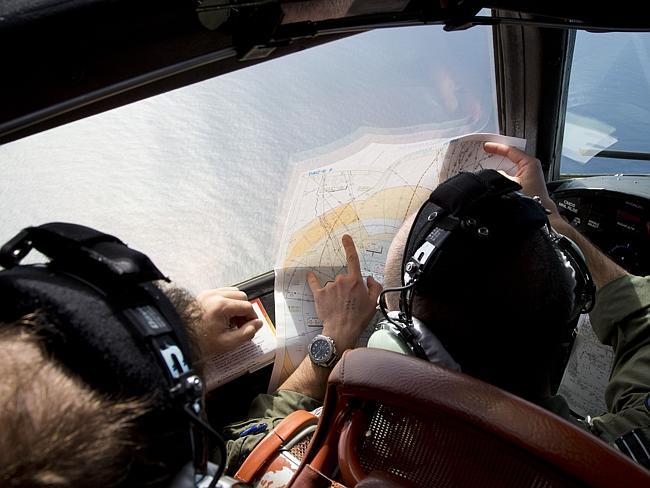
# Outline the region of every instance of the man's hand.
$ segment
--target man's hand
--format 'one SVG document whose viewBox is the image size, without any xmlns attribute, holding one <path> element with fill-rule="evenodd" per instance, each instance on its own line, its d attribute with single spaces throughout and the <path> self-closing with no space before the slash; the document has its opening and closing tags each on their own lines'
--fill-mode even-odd
<svg viewBox="0 0 650 488">
<path fill-rule="evenodd" d="M 618 278 L 627 274 L 625 270 L 615 263 L 599 250 L 567 222 L 561 216 L 555 203 L 551 200 L 546 187 L 540 161 L 515 148 L 502 144 L 487 142 L 484 145 L 484 150 L 489 153 L 505 156 L 518 166 L 518 170 L 514 178 L 522 187 L 524 193 L 529 196 L 539 196 L 544 207 L 551 211 L 549 222 L 556 231 L 568 237 L 578 245 L 585 256 L 587 264 L 597 289 Z"/>
<path fill-rule="evenodd" d="M 377 299 L 382 289 L 381 285 L 371 277 L 367 277 L 367 288 L 361 274 L 359 258 L 352 238 L 348 235 L 344 235 L 341 240 L 345 250 L 347 262 L 347 274 L 338 275 L 335 280 L 321 287 L 318 279 L 313 272 L 308 273 L 307 280 L 314 296 L 317 315 L 323 322 L 323 334 L 330 337 L 334 340 L 338 354 L 348 349 L 355 347 L 359 337 L 372 318 L 376 311 Z"/>
<path fill-rule="evenodd" d="M 245 293 L 234 287 L 228 287 L 204 291 L 198 295 L 196 299 L 202 310 L 201 320 L 199 321 L 197 335 L 202 358 L 206 358 L 212 355 L 226 352 L 234 349 L 254 337 L 255 333 L 262 327 L 262 321 L 257 316 Z"/>
<path fill-rule="evenodd" d="M 359 337 L 375 313 L 377 300 L 382 288 L 371 276 L 367 280 L 367 288 L 361 273 L 359 259 L 353 240 L 349 235 L 343 235 L 342 242 L 346 253 L 348 273 L 344 275 L 338 275 L 335 280 L 322 287 L 314 273 L 308 273 L 307 279 L 314 296 L 317 314 L 323 322 L 323 333 L 334 340 L 338 354 L 342 354 L 346 349 L 354 348 Z M 330 369 L 313 364 L 309 357 L 305 357 L 298 367 L 278 389 L 298 392 L 317 400 L 323 400 Z"/>
<path fill-rule="evenodd" d="M 556 205 L 551 199 L 548 193 L 545 180 L 540 161 L 518 149 L 507 145 L 498 143 L 486 142 L 483 149 L 488 153 L 504 156 L 517 165 L 517 174 L 512 178 L 522 186 L 523 193 L 531 197 L 540 196 L 543 206 L 552 212 L 551 218 L 559 217 L 559 213 Z"/>
</svg>

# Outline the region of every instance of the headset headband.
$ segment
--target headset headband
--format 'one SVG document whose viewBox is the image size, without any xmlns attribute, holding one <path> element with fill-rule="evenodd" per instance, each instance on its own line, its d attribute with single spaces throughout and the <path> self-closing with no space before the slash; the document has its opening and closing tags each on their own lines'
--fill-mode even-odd
<svg viewBox="0 0 650 488">
<path fill-rule="evenodd" d="M 121 241 L 115 237 L 84 226 L 67 223 L 49 223 L 36 227 L 26 227 L 0 249 L 0 266 L 10 269 L 17 265 L 32 249 L 36 249 L 51 259 L 54 265 L 62 264 L 71 269 L 78 269 L 82 274 L 93 277 L 93 281 L 109 281 L 135 284 L 158 280 L 169 281 L 149 259 L 146 255 L 129 248 Z"/>
<path fill-rule="evenodd" d="M 402 284 L 407 285 L 429 272 L 439 257 L 441 247 L 456 229 L 463 230 L 483 240 L 492 241 L 499 241 L 516 234 L 521 235 L 543 226 L 547 221 L 546 215 L 538 203 L 526 197 L 503 199 L 507 195 L 520 190 L 522 186 L 493 170 L 483 170 L 477 173 L 460 173 L 438 186 L 418 212 L 408 237 L 402 264 Z M 490 209 L 491 215 L 483 211 L 486 205 Z"/>
</svg>

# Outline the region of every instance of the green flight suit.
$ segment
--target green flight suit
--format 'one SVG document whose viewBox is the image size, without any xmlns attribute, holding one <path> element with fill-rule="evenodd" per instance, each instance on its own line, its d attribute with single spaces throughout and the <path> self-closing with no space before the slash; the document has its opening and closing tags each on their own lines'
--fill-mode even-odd
<svg viewBox="0 0 650 488">
<path fill-rule="evenodd" d="M 593 329 L 600 341 L 613 347 L 615 352 L 613 367 L 608 385 L 605 391 L 605 399 L 608 411 L 592 421 L 591 431 L 604 440 L 621 448 L 620 444 L 616 440 L 637 428 L 646 440 L 650 439 L 650 277 L 625 276 L 609 283 L 597 292 L 596 305 L 590 316 Z"/>
<path fill-rule="evenodd" d="M 597 292 L 596 305 L 590 316 L 592 326 L 600 341 L 613 347 L 615 352 L 612 374 L 605 393 L 608 412 L 593 419 L 591 424 L 579 423 L 604 440 L 618 447 L 617 439 L 639 428 L 645 434 L 646 439 L 650 439 L 650 277 L 625 276 L 611 282 Z M 310 411 L 321 405 L 318 401 L 295 392 L 281 390 L 272 395 L 259 395 L 253 402 L 247 420 L 229 425 L 225 430 L 228 451 L 227 472 L 232 475 L 259 441 L 285 417 L 295 410 L 302 409 Z M 556 396 L 548 400 L 545 407 L 570 421 L 569 410 L 563 398 Z M 239 437 L 245 429 L 264 423 L 269 427 L 265 432 Z"/>
<path fill-rule="evenodd" d="M 304 410 L 311 411 L 321 406 L 320 402 L 299 393 L 285 390 L 280 390 L 273 394 L 261 394 L 256 397 L 251 405 L 246 420 L 231 424 L 225 427 L 223 434 L 226 440 L 227 456 L 226 473 L 232 476 L 257 444 L 284 418 L 296 410 Z M 244 431 L 261 424 L 266 424 L 266 430 L 259 433 L 240 436 Z"/>
</svg>

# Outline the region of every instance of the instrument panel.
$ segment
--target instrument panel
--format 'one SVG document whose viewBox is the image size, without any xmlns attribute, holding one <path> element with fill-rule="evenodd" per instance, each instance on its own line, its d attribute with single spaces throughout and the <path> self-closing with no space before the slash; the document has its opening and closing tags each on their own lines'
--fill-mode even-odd
<svg viewBox="0 0 650 488">
<path fill-rule="evenodd" d="M 549 190 L 552 198 L 557 204 L 561 214 L 576 228 L 611 258 L 630 273 L 637 275 L 650 275 L 650 177 L 615 175 L 574 179 L 549 183 Z"/>
</svg>

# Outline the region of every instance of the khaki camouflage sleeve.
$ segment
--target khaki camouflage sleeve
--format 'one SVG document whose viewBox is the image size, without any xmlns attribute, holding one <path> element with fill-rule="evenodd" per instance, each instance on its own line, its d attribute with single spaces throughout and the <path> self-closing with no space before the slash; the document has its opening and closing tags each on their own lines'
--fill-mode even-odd
<svg viewBox="0 0 650 488">
<path fill-rule="evenodd" d="M 599 435 L 610 442 L 633 429 L 650 427 L 650 414 L 648 396 L 650 388 L 650 277 L 641 277 L 628 275 L 610 282 L 599 291 L 596 298 L 596 305 L 590 316 L 593 329 L 600 341 L 613 347 L 615 354 L 612 372 L 605 394 L 608 413 L 594 419 L 593 426 Z"/>
<path fill-rule="evenodd" d="M 256 446 L 280 421 L 293 412 L 299 410 L 311 411 L 321 406 L 321 402 L 296 392 L 285 390 L 280 390 L 273 394 L 260 394 L 254 400 L 251 406 L 246 420 L 231 424 L 225 427 L 223 432 L 226 442 L 227 453 L 226 474 L 233 475 Z"/>
</svg>

